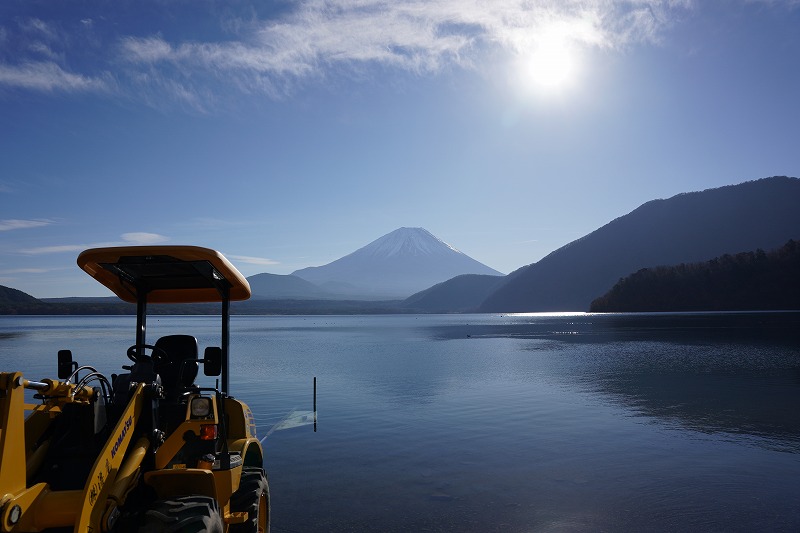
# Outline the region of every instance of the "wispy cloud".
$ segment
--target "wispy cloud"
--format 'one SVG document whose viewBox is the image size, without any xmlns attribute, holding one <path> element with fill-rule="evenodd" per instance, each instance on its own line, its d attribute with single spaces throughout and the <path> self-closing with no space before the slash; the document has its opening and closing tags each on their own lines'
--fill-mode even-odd
<svg viewBox="0 0 800 533">
<path fill-rule="evenodd" d="M 56 40 L 58 37 L 58 30 L 51 24 L 49 24 L 39 18 L 33 17 L 31 18 L 22 19 L 18 21 L 18 25 L 22 30 L 33 34 L 37 34 L 42 37 L 48 40 Z"/>
<path fill-rule="evenodd" d="M 71 245 L 59 245 L 28 248 L 19 250 L 20 253 L 28 255 L 37 255 L 59 253 L 72 252 L 81 251 L 92 246 L 81 245 L 77 244 L 73 244 Z"/>
<path fill-rule="evenodd" d="M 272 259 L 256 257 L 248 256 L 232 255 L 227 256 L 232 260 L 242 263 L 249 264 L 264 266 L 277 265 L 281 263 Z"/>
<path fill-rule="evenodd" d="M 800 8 L 800 0 L 746 0 L 746 3 L 757 4 L 763 4 L 772 7 L 787 8 L 789 9 Z"/>
<path fill-rule="evenodd" d="M 350 68 L 356 71 L 366 65 L 375 65 L 424 74 L 435 73 L 447 68 L 479 68 L 486 55 L 498 51 L 514 55 L 527 50 L 541 33 L 558 24 L 574 43 L 587 47 L 618 48 L 637 42 L 655 42 L 674 17 L 672 12 L 688 7 L 688 0 L 566 0 L 559 2 L 547 0 L 406 0 L 312 0 L 297 4 L 296 10 L 280 19 L 256 23 L 240 40 L 223 42 L 190 42 L 172 43 L 159 35 L 123 38 L 120 42 L 120 55 L 130 64 L 144 68 L 161 67 L 158 75 L 182 77 L 181 89 L 192 90 L 188 74 L 202 70 L 237 84 L 241 90 L 278 93 L 283 84 Z"/>
<path fill-rule="evenodd" d="M 89 248 L 119 246 L 146 245 L 150 245 L 162 243 L 171 240 L 167 237 L 159 234 L 140 232 L 123 233 L 119 241 L 99 242 L 87 244 L 68 244 L 28 248 L 19 250 L 19 254 L 34 255 L 53 254 L 71 252 L 79 252 Z"/>
<path fill-rule="evenodd" d="M 17 219 L 7 219 L 5 220 L 0 220 L 0 231 L 7 231 L 40 227 L 46 226 L 52 224 L 52 221 L 44 219 L 23 220 Z"/>
<path fill-rule="evenodd" d="M 33 268 L 18 268 L 16 269 L 0 270 L 0 275 L 20 274 L 21 273 L 27 274 L 31 274 L 46 273 L 55 270 L 61 270 L 59 269 L 55 269 Z"/>
<path fill-rule="evenodd" d="M 574 40 L 595 46 L 619 46 L 635 41 L 652 41 L 671 19 L 670 12 L 689 3 L 668 0 L 590 1 L 565 0 L 560 2 L 527 0 L 495 0 L 491 2 L 476 0 L 319 0 L 300 3 L 296 11 L 282 20 L 264 22 L 245 40 L 239 42 L 170 44 L 159 36 L 122 39 L 122 52 L 127 61 L 142 63 L 168 62 L 197 64 L 220 70 L 258 72 L 302 76 L 334 65 L 371 62 L 417 71 L 435 71 L 446 65 L 468 65 L 473 63 L 473 56 L 486 46 L 497 46 L 514 51 L 537 38 L 537 34 L 556 23 L 568 27 Z"/>
<path fill-rule="evenodd" d="M 0 84 L 40 91 L 111 91 L 117 89 L 155 103 L 165 94 L 175 101 L 202 110 L 207 102 L 233 88 L 242 93 L 281 97 L 296 84 L 346 73 L 362 77 L 371 65 L 425 76 L 454 68 L 480 69 L 500 55 L 524 54 L 542 34 L 558 25 L 570 41 L 579 46 L 618 49 L 639 42 L 656 42 L 678 13 L 690 7 L 691 0 L 405 0 L 305 0 L 287 4 L 289 10 L 277 19 L 219 23 L 237 33 L 235 39 L 223 40 L 171 41 L 160 33 L 117 36 L 115 43 L 103 42 L 96 55 L 112 54 L 96 65 L 114 65 L 115 73 L 79 71 L 67 66 L 87 63 L 57 59 L 63 55 L 80 53 L 59 27 L 36 18 L 25 20 L 6 41 L 26 40 L 25 55 L 0 65 Z M 83 18 L 73 29 L 96 38 L 103 34 L 96 19 Z"/>
<path fill-rule="evenodd" d="M 123 241 L 128 244 L 135 245 L 150 245 L 162 243 L 168 241 L 168 237 L 161 235 L 152 233 L 140 232 L 133 232 L 131 233 L 127 233 L 120 235 Z"/>
<path fill-rule="evenodd" d="M 17 19 L 15 27 L 0 27 L 0 41 L 5 44 L 5 54 L 0 54 L 0 86 L 44 92 L 107 92 L 113 88 L 112 77 L 106 72 L 88 74 L 78 72 L 65 66 L 67 56 L 81 64 L 80 53 L 85 49 L 81 46 L 75 46 L 74 40 L 56 25 L 37 18 Z"/>
<path fill-rule="evenodd" d="M 74 92 L 99 91 L 103 92 L 110 88 L 109 83 L 104 79 L 86 76 L 65 71 L 57 63 L 49 62 L 30 62 L 19 65 L 0 65 L 0 85 L 49 92 L 55 91 Z"/>
</svg>

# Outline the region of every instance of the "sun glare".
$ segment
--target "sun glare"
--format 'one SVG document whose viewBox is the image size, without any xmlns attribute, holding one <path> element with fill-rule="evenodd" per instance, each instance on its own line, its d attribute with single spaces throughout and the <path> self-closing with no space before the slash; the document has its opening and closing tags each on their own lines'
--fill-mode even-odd
<svg viewBox="0 0 800 533">
<path fill-rule="evenodd" d="M 579 70 L 579 51 L 573 41 L 563 29 L 555 28 L 545 31 L 538 35 L 528 51 L 519 55 L 517 67 L 517 73 L 525 87 L 538 93 L 550 94 L 559 93 L 574 85 L 577 81 Z"/>
</svg>

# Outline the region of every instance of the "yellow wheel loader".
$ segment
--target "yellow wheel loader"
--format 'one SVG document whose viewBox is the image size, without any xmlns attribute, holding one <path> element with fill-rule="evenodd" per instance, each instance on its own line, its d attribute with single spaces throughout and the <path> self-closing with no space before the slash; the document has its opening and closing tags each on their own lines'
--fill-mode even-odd
<svg viewBox="0 0 800 533">
<path fill-rule="evenodd" d="M 125 301 L 137 304 L 135 342 L 126 353 L 130 361 L 119 375 L 106 376 L 89 366 L 79 367 L 68 350 L 58 352 L 58 379 L 28 380 L 21 372 L 0 372 L 0 532 L 53 530 L 95 533 L 111 531 L 182 532 L 261 532 L 269 530 L 269 491 L 263 466 L 264 456 L 249 406 L 229 395 L 230 302 L 250 297 L 249 283 L 218 251 L 188 246 L 145 246 L 91 249 L 80 254 L 77 265 Z M 145 334 L 148 304 L 218 302 L 221 306 L 221 346 L 206 347 L 201 359 L 196 338 L 190 335 L 167 335 L 148 345 Z M 194 382 L 201 364 L 206 376 L 218 376 L 214 387 L 200 387 Z"/>
</svg>

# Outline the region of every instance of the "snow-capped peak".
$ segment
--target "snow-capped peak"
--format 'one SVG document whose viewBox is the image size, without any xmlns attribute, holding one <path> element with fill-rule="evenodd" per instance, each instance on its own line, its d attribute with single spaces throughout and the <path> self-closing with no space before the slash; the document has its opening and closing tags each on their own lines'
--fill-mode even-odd
<svg viewBox="0 0 800 533">
<path fill-rule="evenodd" d="M 293 272 L 296 276 L 321 286 L 351 287 L 350 292 L 362 296 L 369 295 L 385 297 L 405 297 L 436 284 L 462 274 L 477 274 L 500 275 L 500 273 L 471 258 L 439 239 L 423 228 L 399 228 L 359 249 L 326 265 L 306 268 Z"/>
<path fill-rule="evenodd" d="M 400 255 L 410 255 L 414 256 L 425 255 L 439 255 L 443 253 L 453 253 L 462 254 L 457 249 L 436 237 L 424 228 L 409 228 L 403 227 L 389 233 L 358 250 L 353 254 L 363 254 L 372 256 L 389 257 Z"/>
</svg>

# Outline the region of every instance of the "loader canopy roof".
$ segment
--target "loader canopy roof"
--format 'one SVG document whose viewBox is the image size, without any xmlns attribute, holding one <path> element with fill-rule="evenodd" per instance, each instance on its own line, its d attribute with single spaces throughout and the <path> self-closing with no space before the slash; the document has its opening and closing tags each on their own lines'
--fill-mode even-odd
<svg viewBox="0 0 800 533">
<path fill-rule="evenodd" d="M 219 302 L 224 299 L 223 295 L 228 292 L 230 300 L 247 300 L 251 295 L 249 283 L 235 267 L 219 252 L 206 248 L 191 246 L 132 246 L 89 249 L 81 253 L 77 260 L 78 265 L 90 275 L 111 290 L 124 301 L 136 303 L 139 295 L 146 295 L 146 303 L 178 303 Z"/>
</svg>

